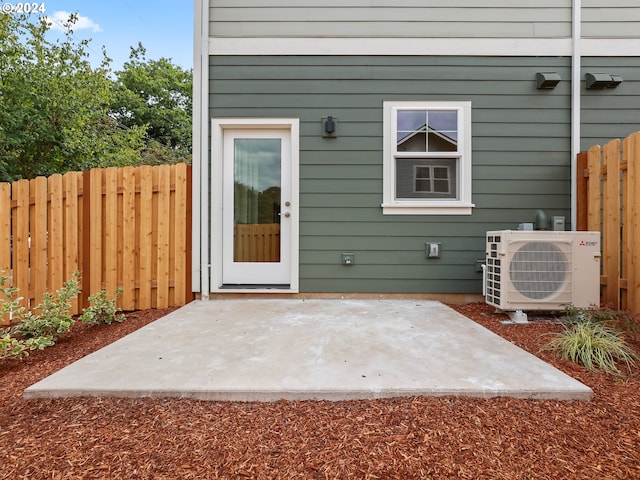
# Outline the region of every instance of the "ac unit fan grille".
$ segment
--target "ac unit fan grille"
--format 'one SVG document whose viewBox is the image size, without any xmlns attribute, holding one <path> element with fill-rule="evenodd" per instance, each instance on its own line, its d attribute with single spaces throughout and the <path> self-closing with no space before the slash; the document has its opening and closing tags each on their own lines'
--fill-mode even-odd
<svg viewBox="0 0 640 480">
<path fill-rule="evenodd" d="M 570 271 L 571 261 L 562 250 L 551 242 L 540 242 L 532 241 L 523 245 L 514 253 L 509 266 L 509 275 L 512 284 L 519 293 L 530 299 L 541 300 L 562 291 Z"/>
</svg>

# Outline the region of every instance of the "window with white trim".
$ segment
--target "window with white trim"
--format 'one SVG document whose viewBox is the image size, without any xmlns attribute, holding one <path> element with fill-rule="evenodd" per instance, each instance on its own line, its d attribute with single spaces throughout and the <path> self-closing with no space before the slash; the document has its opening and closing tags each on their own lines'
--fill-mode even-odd
<svg viewBox="0 0 640 480">
<path fill-rule="evenodd" d="M 473 207 L 471 200 L 471 102 L 403 102 L 384 102 L 384 147 L 383 160 L 384 168 L 383 201 L 383 214 L 470 214 Z"/>
</svg>

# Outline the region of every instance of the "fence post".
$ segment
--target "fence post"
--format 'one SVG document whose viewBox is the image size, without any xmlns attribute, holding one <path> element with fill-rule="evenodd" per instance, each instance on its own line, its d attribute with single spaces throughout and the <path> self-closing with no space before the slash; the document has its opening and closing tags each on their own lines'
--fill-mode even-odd
<svg viewBox="0 0 640 480">
<path fill-rule="evenodd" d="M 185 303 L 187 303 L 195 298 L 194 294 L 192 291 L 192 276 L 191 272 L 192 266 L 192 204 L 192 165 L 187 165 L 186 192 L 187 190 L 186 207 L 186 242 L 185 277 Z"/>
<path fill-rule="evenodd" d="M 0 183 L 0 276 L 7 277 L 11 276 L 11 183 Z M 0 325 L 5 325 L 9 323 L 10 319 L 8 314 L 4 317 L 0 317 Z M 12 285 L 7 281 L 6 288 Z"/>
<path fill-rule="evenodd" d="M 577 195 L 576 230 L 579 231 L 584 231 L 588 230 L 588 197 L 589 193 L 588 188 L 589 184 L 588 161 L 588 153 L 583 151 L 577 154 L 577 167 L 576 176 Z"/>
<path fill-rule="evenodd" d="M 11 260 L 11 183 L 0 183 L 0 270 L 5 277 L 10 276 Z"/>
</svg>

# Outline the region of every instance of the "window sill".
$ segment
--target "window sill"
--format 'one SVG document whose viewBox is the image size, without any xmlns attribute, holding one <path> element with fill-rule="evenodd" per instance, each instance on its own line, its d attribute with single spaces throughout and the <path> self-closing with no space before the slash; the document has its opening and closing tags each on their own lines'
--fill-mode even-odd
<svg viewBox="0 0 640 480">
<path fill-rule="evenodd" d="M 442 203 L 425 205 L 424 203 L 408 202 L 382 203 L 383 215 L 471 215 L 474 204 L 458 203 L 460 202 L 450 203 Z"/>
</svg>

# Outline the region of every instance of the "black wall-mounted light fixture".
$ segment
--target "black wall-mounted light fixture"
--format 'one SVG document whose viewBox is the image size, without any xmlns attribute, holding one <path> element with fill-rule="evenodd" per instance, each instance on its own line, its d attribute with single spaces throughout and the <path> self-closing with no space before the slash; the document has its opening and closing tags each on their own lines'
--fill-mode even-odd
<svg viewBox="0 0 640 480">
<path fill-rule="evenodd" d="M 537 86 L 538 89 L 552 89 L 562 80 L 559 74 L 555 72 L 539 72 L 536 74 Z"/>
<path fill-rule="evenodd" d="M 337 125 L 338 121 L 336 117 L 330 116 L 322 118 L 322 136 L 325 138 L 337 138 L 336 130 L 337 132 Z"/>
<path fill-rule="evenodd" d="M 586 73 L 586 89 L 597 89 L 614 88 L 618 86 L 624 80 L 619 75 L 615 75 L 606 73 Z"/>
</svg>

